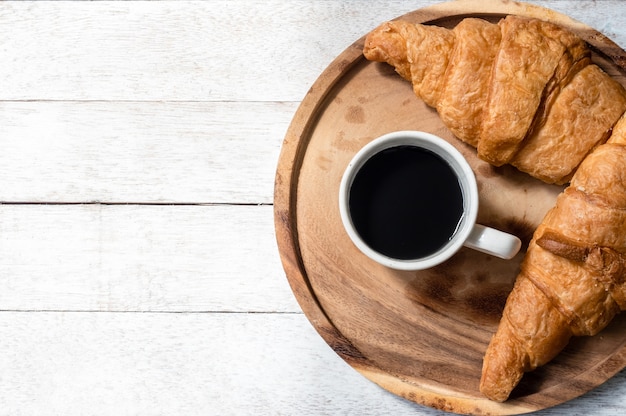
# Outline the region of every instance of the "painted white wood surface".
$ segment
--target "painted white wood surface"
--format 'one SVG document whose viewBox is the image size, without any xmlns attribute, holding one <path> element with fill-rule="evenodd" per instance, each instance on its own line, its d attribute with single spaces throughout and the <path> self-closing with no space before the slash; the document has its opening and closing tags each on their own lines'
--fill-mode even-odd
<svg viewBox="0 0 626 416">
<path fill-rule="evenodd" d="M 0 2 L 0 291 L 0 415 L 154 415 L 158 414 L 219 415 L 320 415 L 353 414 L 439 415 L 433 410 L 412 404 L 380 390 L 341 361 L 312 329 L 291 294 L 276 252 L 271 205 L 274 172 L 282 139 L 295 110 L 311 84 L 334 57 L 377 24 L 435 1 L 324 1 L 245 0 L 193 2 Z M 619 0 L 533 1 L 587 23 L 626 48 L 626 4 Z M 593 414 L 609 415 L 626 413 L 626 371 L 584 397 L 540 413 L 550 415 Z"/>
<path fill-rule="evenodd" d="M 6 205 L 0 205 L 0 283 L 0 308 L 13 311 L 34 310 L 96 311 L 243 312 L 299 312 L 298 306 L 287 284 L 281 277 L 281 266 L 274 238 L 272 206 L 132 205 L 108 205 L 96 204 L 74 205 Z"/>
<path fill-rule="evenodd" d="M 123 102 L 98 101 L 0 101 L 0 123 L 3 150 L 0 154 L 0 202 L 62 202 L 205 203 L 272 203 L 273 180 L 282 138 L 298 104 L 294 102 Z"/>
</svg>

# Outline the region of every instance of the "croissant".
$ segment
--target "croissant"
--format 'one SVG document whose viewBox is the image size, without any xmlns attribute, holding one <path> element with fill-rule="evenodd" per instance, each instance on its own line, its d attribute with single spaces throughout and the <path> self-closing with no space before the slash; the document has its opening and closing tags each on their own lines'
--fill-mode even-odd
<svg viewBox="0 0 626 416">
<path fill-rule="evenodd" d="M 615 123 L 626 110 L 626 90 L 591 61 L 591 53 L 585 42 L 576 35 L 550 22 L 510 15 L 495 24 L 478 18 L 466 18 L 452 29 L 399 21 L 385 22 L 366 36 L 363 55 L 369 60 L 390 63 L 405 80 L 411 81 L 414 93 L 428 105 L 436 109 L 444 123 L 456 137 L 477 148 L 478 156 L 496 166 L 509 164 L 547 183 L 564 184 L 568 182 L 583 159 L 596 147 L 606 142 Z"/>
<path fill-rule="evenodd" d="M 524 374 L 548 362 L 562 350 L 572 336 L 594 335 L 606 327 L 615 315 L 626 308 L 626 115 L 616 126 L 608 142 L 598 147 L 583 161 L 566 189 L 558 196 L 556 204 L 547 214 L 534 234 L 512 291 L 507 300 L 499 326 L 488 347 L 484 358 L 480 389 L 485 396 L 496 401 L 505 401 Z"/>
</svg>

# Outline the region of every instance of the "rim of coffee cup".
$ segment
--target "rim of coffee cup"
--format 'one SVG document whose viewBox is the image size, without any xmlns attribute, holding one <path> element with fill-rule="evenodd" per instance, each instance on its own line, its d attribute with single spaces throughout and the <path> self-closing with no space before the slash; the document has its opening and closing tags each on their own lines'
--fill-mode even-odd
<svg viewBox="0 0 626 416">
<path fill-rule="evenodd" d="M 475 175 L 465 157 L 451 144 L 443 138 L 427 132 L 407 130 L 401 130 L 385 134 L 371 141 L 361 148 L 352 158 L 343 174 L 340 185 L 339 198 L 339 206 L 341 219 L 345 229 L 352 241 L 360 251 L 373 260 L 385 266 L 400 270 L 420 270 L 430 268 L 445 261 L 454 255 L 463 245 L 475 225 L 478 211 L 478 193 Z M 431 255 L 422 258 L 405 260 L 390 257 L 371 248 L 360 236 L 353 224 L 349 210 L 350 187 L 359 169 L 373 156 L 383 150 L 404 145 L 422 147 L 435 153 L 448 163 L 463 183 L 461 187 L 463 199 L 463 212 L 459 227 L 448 243 Z"/>
</svg>

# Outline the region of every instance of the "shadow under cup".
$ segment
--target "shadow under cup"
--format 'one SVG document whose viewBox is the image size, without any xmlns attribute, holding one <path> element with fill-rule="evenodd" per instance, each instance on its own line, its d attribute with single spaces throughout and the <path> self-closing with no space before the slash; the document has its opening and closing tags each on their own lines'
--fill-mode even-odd
<svg viewBox="0 0 626 416">
<path fill-rule="evenodd" d="M 459 250 L 474 228 L 478 210 L 478 195 L 475 177 L 469 165 L 462 156 L 451 144 L 436 136 L 421 132 L 395 132 L 383 136 L 369 143 L 356 154 L 345 171 L 340 187 L 340 212 L 344 226 L 354 244 L 367 256 L 384 265 L 395 269 L 414 270 L 429 268 L 446 260 Z"/>
</svg>

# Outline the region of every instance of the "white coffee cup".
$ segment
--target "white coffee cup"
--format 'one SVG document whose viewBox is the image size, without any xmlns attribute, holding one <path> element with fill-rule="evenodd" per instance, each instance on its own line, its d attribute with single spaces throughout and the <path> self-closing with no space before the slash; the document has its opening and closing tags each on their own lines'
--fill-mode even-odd
<svg viewBox="0 0 626 416">
<path fill-rule="evenodd" d="M 476 179 L 472 169 L 460 152 L 445 140 L 429 133 L 414 131 L 398 131 L 381 136 L 360 149 L 348 165 L 341 180 L 339 195 L 339 210 L 344 227 L 351 240 L 365 255 L 381 264 L 394 269 L 405 270 L 420 270 L 430 268 L 447 260 L 464 246 L 505 259 L 514 258 L 521 246 L 521 241 L 516 236 L 476 223 L 479 201 Z"/>
</svg>

